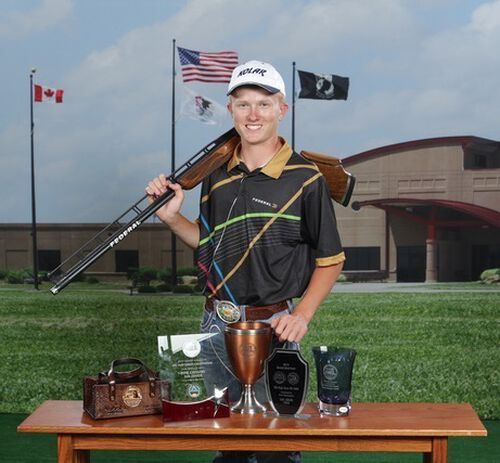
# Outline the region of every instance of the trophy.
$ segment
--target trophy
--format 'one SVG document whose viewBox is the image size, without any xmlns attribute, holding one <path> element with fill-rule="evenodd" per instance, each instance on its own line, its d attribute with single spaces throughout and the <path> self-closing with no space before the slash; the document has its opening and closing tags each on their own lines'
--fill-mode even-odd
<svg viewBox="0 0 500 463">
<path fill-rule="evenodd" d="M 351 409 L 352 371 L 356 355 L 356 351 L 352 349 L 330 346 L 319 346 L 312 349 L 316 365 L 317 373 L 317 381 L 319 405 L 319 410 L 322 415 L 337 416 L 347 416 Z"/>
<path fill-rule="evenodd" d="M 237 322 L 226 325 L 224 334 L 227 353 L 235 374 L 239 380 L 243 387 L 242 394 L 238 402 L 230 408 L 232 412 L 243 414 L 254 414 L 267 411 L 265 406 L 259 403 L 256 398 L 253 387 L 263 372 L 264 362 L 268 355 L 270 350 L 272 337 L 272 329 L 269 324 L 262 322 Z"/>
<path fill-rule="evenodd" d="M 267 393 L 270 400 L 270 404 L 275 413 L 269 412 L 270 415 L 277 415 L 294 416 L 298 418 L 305 418 L 309 415 L 299 415 L 306 402 L 309 379 L 309 366 L 307 362 L 300 353 L 298 344 L 294 342 L 288 342 L 288 348 L 276 348 L 265 362 L 266 384 Z"/>
<path fill-rule="evenodd" d="M 203 355 L 203 351 L 208 349 L 212 338 L 216 334 L 202 333 L 158 336 L 158 349 L 160 360 L 160 377 L 162 381 L 162 405 L 164 421 L 178 421 L 225 417 L 230 415 L 228 392 L 227 385 L 217 385 L 204 381 L 208 370 L 214 368 L 214 360 Z"/>
</svg>

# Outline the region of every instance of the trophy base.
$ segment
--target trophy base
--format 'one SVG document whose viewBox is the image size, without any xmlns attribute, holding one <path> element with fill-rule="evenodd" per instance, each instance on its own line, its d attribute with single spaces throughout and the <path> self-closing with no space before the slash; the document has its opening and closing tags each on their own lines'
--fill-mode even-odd
<svg viewBox="0 0 500 463">
<path fill-rule="evenodd" d="M 348 402 L 344 404 L 330 404 L 320 401 L 318 407 L 321 415 L 334 416 L 338 417 L 341 416 L 345 416 L 349 415 L 352 407 L 351 403 L 351 399 L 349 398 Z"/>
<path fill-rule="evenodd" d="M 274 418 L 285 419 L 308 420 L 310 419 L 312 415 L 310 414 L 294 413 L 296 414 L 281 414 L 273 410 L 267 410 L 264 414 L 265 417 Z"/>
<path fill-rule="evenodd" d="M 238 414 L 252 414 L 263 413 L 267 411 L 266 407 L 259 402 L 256 398 L 252 385 L 245 384 L 240 398 L 237 403 L 231 406 L 231 412 Z"/>
</svg>

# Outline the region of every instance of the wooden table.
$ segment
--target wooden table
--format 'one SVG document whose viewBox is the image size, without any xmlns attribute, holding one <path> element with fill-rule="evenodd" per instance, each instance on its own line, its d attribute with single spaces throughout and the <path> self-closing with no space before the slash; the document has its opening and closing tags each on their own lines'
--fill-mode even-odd
<svg viewBox="0 0 500 463">
<path fill-rule="evenodd" d="M 233 415 L 227 418 L 165 423 L 160 415 L 94 421 L 84 413 L 81 401 L 46 401 L 18 427 L 18 432 L 41 433 L 54 433 L 58 435 L 58 463 L 89 463 L 91 450 L 247 450 L 294 451 L 392 452 L 419 452 L 424 454 L 424 462 L 443 463 L 448 462 L 448 436 L 486 436 L 487 432 L 471 406 L 467 404 L 393 403 L 354 403 L 350 416 L 341 418 L 320 416 L 313 404 L 307 404 L 303 412 L 311 415 L 309 419 L 240 415 Z"/>
</svg>

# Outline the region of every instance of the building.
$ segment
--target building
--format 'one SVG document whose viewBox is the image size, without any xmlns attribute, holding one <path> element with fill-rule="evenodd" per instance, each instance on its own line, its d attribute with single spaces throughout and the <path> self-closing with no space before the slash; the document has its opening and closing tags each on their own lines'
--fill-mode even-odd
<svg viewBox="0 0 500 463">
<path fill-rule="evenodd" d="M 344 269 L 348 273 L 384 276 L 393 281 L 454 281 L 477 280 L 482 270 L 500 265 L 500 142 L 469 136 L 458 136 L 418 140 L 382 147 L 354 155 L 342 160 L 344 167 L 355 176 L 357 181 L 349 208 L 336 207 L 338 223 L 347 258 Z"/>
<path fill-rule="evenodd" d="M 172 259 L 171 244 L 171 235 L 169 230 L 163 223 L 146 223 L 131 232 L 128 237 L 107 252 L 86 270 L 85 273 L 105 277 L 118 276 L 123 277 L 128 268 L 151 267 L 158 269 L 171 266 Z M 83 246 L 82 251 L 67 263 L 72 265 L 80 261 L 100 243 L 92 239 L 108 225 L 102 224 L 78 224 L 37 224 L 37 242 L 39 271 L 52 271 L 75 252 Z M 33 249 L 32 245 L 31 224 L 0 224 L 0 269 L 15 270 L 33 267 L 32 260 Z M 177 239 L 177 267 L 184 267 L 193 266 L 193 251 Z M 106 232 L 100 236 L 104 239 L 110 234 Z M 68 270 L 66 265 L 63 270 Z"/>
<path fill-rule="evenodd" d="M 476 280 L 483 269 L 500 266 L 500 142 L 469 136 L 458 136 L 413 141 L 382 147 L 344 158 L 343 164 L 357 179 L 350 207 L 335 206 L 338 224 L 347 257 L 344 270 L 351 277 L 388 279 L 394 281 L 453 281 Z M 159 268 L 171 266 L 172 259 L 170 231 L 161 223 L 145 223 L 138 228 L 90 267 L 86 272 L 101 275 L 123 275 L 129 267 L 150 267 Z M 52 270 L 103 228 L 104 224 L 38 224 L 38 253 L 40 270 Z M 32 267 L 32 249 L 31 224 L 2 224 L 0 228 L 0 269 L 12 270 Z M 177 267 L 193 266 L 193 251 L 177 240 Z M 76 260 L 92 250 L 89 244 Z"/>
</svg>

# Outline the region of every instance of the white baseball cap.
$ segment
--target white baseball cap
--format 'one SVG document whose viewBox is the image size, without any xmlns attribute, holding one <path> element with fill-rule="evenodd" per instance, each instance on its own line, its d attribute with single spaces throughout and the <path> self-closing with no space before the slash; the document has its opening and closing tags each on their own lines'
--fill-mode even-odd
<svg viewBox="0 0 500 463">
<path fill-rule="evenodd" d="M 271 64 L 255 60 L 251 60 L 234 68 L 228 88 L 227 95 L 230 95 L 236 88 L 247 85 L 253 85 L 258 86 L 273 94 L 280 92 L 286 97 L 284 80 L 279 73 Z"/>
</svg>

